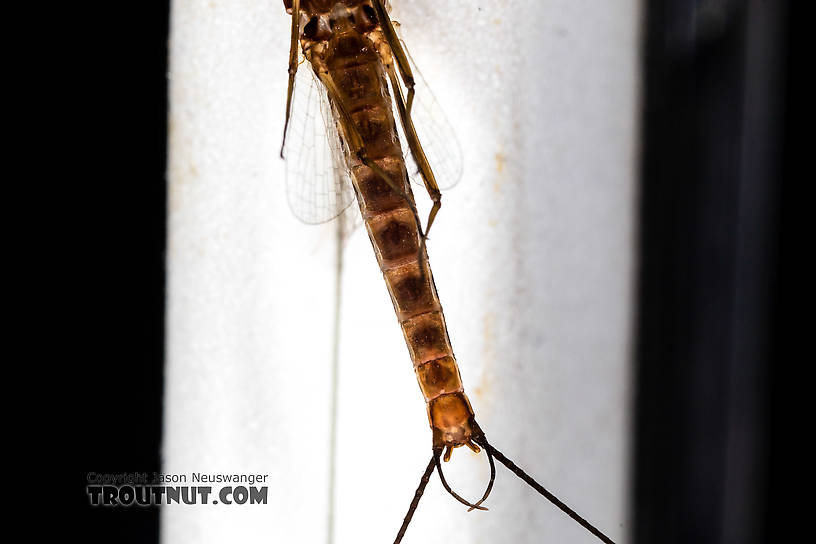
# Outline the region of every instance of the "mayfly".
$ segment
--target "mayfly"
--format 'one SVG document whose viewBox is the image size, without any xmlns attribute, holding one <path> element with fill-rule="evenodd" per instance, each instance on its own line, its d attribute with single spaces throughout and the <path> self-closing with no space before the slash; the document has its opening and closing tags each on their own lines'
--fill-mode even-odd
<svg viewBox="0 0 816 544">
<path fill-rule="evenodd" d="M 286 158 L 290 207 L 307 223 L 323 222 L 340 214 L 356 198 L 405 338 L 426 405 L 432 433 L 432 455 L 394 542 L 400 543 L 435 468 L 446 491 L 470 509 L 487 510 L 481 505 L 488 497 L 494 484 L 496 459 L 603 542 L 612 543 L 610 539 L 558 499 L 489 443 L 475 416 L 462 384 L 427 257 L 426 238 L 441 207 L 441 190 L 431 166 L 439 164 L 424 149 L 414 122 L 428 109 L 414 105 L 421 101 L 416 90 L 418 75 L 388 13 L 384 0 L 283 0 L 292 21 L 285 123 L 281 156 Z M 449 460 L 454 449 L 463 445 L 478 453 L 484 447 L 492 475 L 480 500 L 468 502 L 449 487 L 439 459 Z M 308 86 L 322 112 L 312 111 L 306 122 L 323 122 L 327 141 L 305 143 L 292 132 L 294 94 L 301 53 L 316 85 Z M 409 181 L 408 162 L 413 164 L 433 203 L 423 229 Z M 441 188 L 456 182 L 458 172 L 446 172 Z M 454 136 L 429 132 L 440 140 L 454 140 Z M 401 135 L 409 150 L 403 155 Z M 288 175 L 298 168 L 296 176 Z"/>
</svg>

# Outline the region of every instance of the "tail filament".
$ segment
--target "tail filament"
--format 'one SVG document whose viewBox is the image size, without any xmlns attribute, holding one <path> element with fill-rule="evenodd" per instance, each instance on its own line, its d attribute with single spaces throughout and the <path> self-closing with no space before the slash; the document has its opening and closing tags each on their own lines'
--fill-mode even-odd
<svg viewBox="0 0 816 544">
<path fill-rule="evenodd" d="M 494 457 L 513 473 L 529 485 L 580 525 L 606 544 L 616 544 L 611 539 L 564 503 L 525 472 L 487 441 L 484 435 L 474 436 L 474 441 L 485 449 L 491 468 L 491 475 L 490 480 L 482 498 L 474 504 L 468 502 L 452 490 L 445 479 L 441 466 L 440 459 L 442 452 L 442 448 L 435 449 L 429 463 L 424 472 L 409 508 L 393 544 L 400 544 L 432 474 L 435 467 L 446 491 L 463 504 L 469 507 L 469 511 L 474 509 L 487 510 L 487 508 L 480 506 L 490 494 L 495 478 L 495 468 Z"/>
</svg>

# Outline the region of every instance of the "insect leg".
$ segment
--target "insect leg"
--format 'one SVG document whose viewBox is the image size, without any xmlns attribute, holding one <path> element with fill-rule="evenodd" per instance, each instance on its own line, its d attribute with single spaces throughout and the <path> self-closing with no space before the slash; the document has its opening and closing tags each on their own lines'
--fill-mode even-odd
<svg viewBox="0 0 816 544">
<path fill-rule="evenodd" d="M 394 29 L 393 24 L 381 0 L 372 0 L 377 14 L 383 34 L 397 62 L 402 79 L 408 90 L 407 104 L 406 108 L 409 115 L 410 115 L 412 105 L 415 91 L 413 74 L 409 64 L 408 57 Z"/>
<path fill-rule="evenodd" d="M 481 436 L 474 439 L 489 452 L 490 452 L 513 473 L 532 487 L 575 521 L 603 542 L 607 544 L 615 544 L 612 540 L 569 507 L 549 491 L 527 474 L 512 461 L 505 456 L 498 450 L 488 443 L 485 437 Z"/>
<path fill-rule="evenodd" d="M 317 75 L 326 88 L 328 96 L 337 109 L 343 121 L 342 125 L 350 147 L 362 163 L 373 171 L 404 199 L 409 206 L 416 221 L 420 242 L 420 247 L 418 259 L 421 265 L 425 262 L 425 241 L 427 234 L 423 232 L 422 226 L 414 200 L 406 191 L 404 185 L 399 184 L 374 161 L 367 156 L 364 141 L 357 128 L 347 108 L 341 99 L 340 94 L 331 76 L 326 72 L 318 70 Z M 425 280 L 425 266 L 420 266 L 422 282 Z"/>
<path fill-rule="evenodd" d="M 404 185 L 400 185 L 367 155 L 364 141 L 339 93 L 335 83 L 329 74 L 318 70 L 317 75 L 326 88 L 330 100 L 336 107 L 343 121 L 342 125 L 345 130 L 349 145 L 352 150 L 363 164 L 370 168 L 407 202 L 415 215 L 418 227 L 422 237 L 422 229 L 413 199 L 406 193 Z"/>
<path fill-rule="evenodd" d="M 421 479 L 413 499 L 395 540 L 393 544 L 399 544 L 401 541 L 405 533 L 427 485 L 435 467 L 436 461 L 435 457 L 432 457 Z"/>
<path fill-rule="evenodd" d="M 426 237 L 429 232 L 437 213 L 441 207 L 441 193 L 432 170 L 420 142 L 411 118 L 407 110 L 397 78 L 393 64 L 389 64 L 387 68 L 392 87 L 394 91 L 394 99 L 397 105 L 401 123 L 412 154 L 420 170 L 426 190 L 433 202 L 426 226 Z"/>
<path fill-rule="evenodd" d="M 300 0 L 292 0 L 292 14 L 291 35 L 289 59 L 287 98 L 283 139 L 280 152 L 280 157 L 284 158 L 283 154 L 290 117 L 295 78 L 298 67 L 298 55 L 299 19 L 300 16 L 299 9 Z"/>
<path fill-rule="evenodd" d="M 441 206 L 441 193 L 432 170 L 419 140 L 412 120 L 405 104 L 401 89 L 397 80 L 393 64 L 387 67 L 392 87 L 394 91 L 394 99 L 397 105 L 401 123 L 412 154 L 419 168 L 427 192 L 434 203 L 429 215 L 426 228 L 426 237 Z"/>
</svg>

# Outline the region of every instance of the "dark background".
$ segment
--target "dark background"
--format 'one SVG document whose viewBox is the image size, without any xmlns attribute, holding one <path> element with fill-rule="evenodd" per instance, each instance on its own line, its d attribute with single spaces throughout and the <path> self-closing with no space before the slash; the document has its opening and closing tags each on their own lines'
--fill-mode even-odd
<svg viewBox="0 0 816 544">
<path fill-rule="evenodd" d="M 794 353 L 800 338 L 792 312 L 797 298 L 791 206 L 798 198 L 796 163 L 802 158 L 799 71 L 808 52 L 793 46 L 806 15 L 785 1 L 657 0 L 647 2 L 643 50 L 644 87 L 637 379 L 633 474 L 633 534 L 637 543 L 779 542 L 799 525 L 792 513 L 796 500 L 786 492 L 801 470 L 787 455 L 791 439 L 784 426 L 796 410 L 786 388 L 804 359 Z M 56 254 L 67 269 L 66 331 L 58 343 L 69 353 L 81 354 L 70 368 L 79 383 L 66 428 L 79 459 L 75 474 L 77 499 L 83 504 L 82 529 L 84 541 L 157 542 L 158 508 L 88 508 L 84 485 L 87 472 L 160 471 L 164 323 L 165 173 L 166 158 L 168 2 L 154 1 L 135 4 L 108 3 L 89 6 L 80 15 L 83 30 L 72 34 L 71 80 L 64 82 L 68 114 L 64 166 L 80 175 L 66 195 L 78 203 L 70 208 L 71 241 Z"/>
<path fill-rule="evenodd" d="M 68 446 L 77 449 L 78 464 L 73 475 L 75 498 L 83 505 L 81 534 L 84 542 L 150 543 L 159 541 L 159 508 L 91 508 L 85 490 L 86 473 L 159 472 L 162 420 L 166 211 L 167 45 L 168 41 L 169 1 L 152 0 L 144 2 L 101 2 L 70 6 L 70 33 L 71 53 L 66 60 L 69 76 L 59 84 L 67 94 L 64 106 L 70 113 L 66 123 L 67 165 L 58 165 L 63 172 L 76 173 L 77 179 L 65 187 L 73 203 L 66 224 L 71 226 L 71 237 L 63 249 L 62 266 L 68 270 L 66 323 L 72 334 L 66 334 L 66 353 L 79 354 L 69 370 L 80 377 L 68 409 L 78 408 L 78 417 L 73 421 Z"/>
<path fill-rule="evenodd" d="M 790 213 L 796 173 L 799 88 L 795 78 L 803 51 L 793 44 L 804 14 L 782 1 L 694 1 L 665 0 L 648 2 L 645 36 L 645 93 L 641 182 L 640 266 L 635 455 L 633 459 L 635 542 L 709 542 L 738 543 L 781 542 L 785 533 L 798 525 L 791 513 L 797 501 L 782 485 L 798 483 L 792 461 L 786 455 L 783 429 L 792 412 L 785 382 L 795 376 L 801 357 L 794 354 L 792 258 Z"/>
</svg>

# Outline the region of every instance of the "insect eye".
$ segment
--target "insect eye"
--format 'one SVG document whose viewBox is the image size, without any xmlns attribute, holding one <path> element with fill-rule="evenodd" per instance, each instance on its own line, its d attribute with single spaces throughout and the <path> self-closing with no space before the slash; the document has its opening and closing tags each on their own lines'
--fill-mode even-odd
<svg viewBox="0 0 816 544">
<path fill-rule="evenodd" d="M 305 25 L 303 33 L 305 37 L 313 41 L 316 37 L 318 26 L 318 21 L 316 16 L 312 16 L 308 23 Z"/>
</svg>

